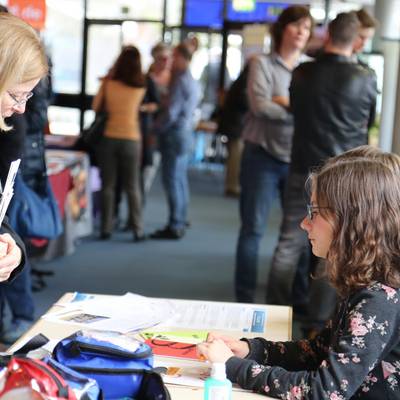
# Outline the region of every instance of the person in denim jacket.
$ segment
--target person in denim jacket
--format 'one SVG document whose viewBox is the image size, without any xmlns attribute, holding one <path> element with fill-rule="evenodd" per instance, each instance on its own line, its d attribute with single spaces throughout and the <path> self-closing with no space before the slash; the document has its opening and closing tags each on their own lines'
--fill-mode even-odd
<svg viewBox="0 0 400 400">
<path fill-rule="evenodd" d="M 189 187 L 187 173 L 193 126 L 193 115 L 200 99 L 200 89 L 198 83 L 193 78 L 189 69 L 192 54 L 186 45 L 180 44 L 173 49 L 172 73 L 167 96 L 162 105 L 159 115 L 155 122 L 154 131 L 157 136 L 159 148 L 161 155 L 161 165 L 162 181 L 168 204 L 168 218 L 166 226 L 153 232 L 150 237 L 154 239 L 168 239 L 177 240 L 182 238 L 185 234 L 185 229 L 188 223 L 187 218 L 189 203 Z"/>
<path fill-rule="evenodd" d="M 289 342 L 272 342 L 261 338 L 237 340 L 211 333 L 207 343 L 199 344 L 199 351 L 212 362 L 226 362 L 228 378 L 247 389 L 281 399 L 326 399 L 333 400 L 356 399 L 400 399 L 400 393 L 400 266 L 399 262 L 400 256 L 400 183 L 397 174 L 380 161 L 363 158 L 359 158 L 329 163 L 310 177 L 311 187 L 311 203 L 308 207 L 308 214 L 300 224 L 307 233 L 315 256 L 326 259 L 328 279 L 338 292 L 341 300 L 335 316 L 323 332 L 314 339 Z"/>
</svg>

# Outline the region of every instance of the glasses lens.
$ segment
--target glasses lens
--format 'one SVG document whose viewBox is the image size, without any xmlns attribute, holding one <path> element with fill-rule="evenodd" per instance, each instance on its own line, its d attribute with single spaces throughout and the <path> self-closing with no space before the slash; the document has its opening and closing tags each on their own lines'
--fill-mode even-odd
<svg viewBox="0 0 400 400">
<path fill-rule="evenodd" d="M 311 221 L 313 218 L 313 214 L 312 207 L 311 205 L 307 205 L 307 211 L 308 219 Z"/>
<path fill-rule="evenodd" d="M 33 93 L 32 92 L 28 92 L 24 97 L 20 98 L 18 98 L 15 94 L 8 92 L 8 93 L 10 96 L 14 101 L 16 106 L 21 106 L 25 104 L 33 95 Z"/>
</svg>

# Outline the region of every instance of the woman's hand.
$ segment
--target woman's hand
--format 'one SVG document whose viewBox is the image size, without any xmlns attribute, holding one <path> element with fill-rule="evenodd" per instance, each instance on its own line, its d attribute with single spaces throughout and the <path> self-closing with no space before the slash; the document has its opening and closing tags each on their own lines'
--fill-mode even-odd
<svg viewBox="0 0 400 400">
<path fill-rule="evenodd" d="M 139 109 L 141 112 L 150 113 L 156 113 L 154 112 L 158 111 L 159 107 L 157 103 L 144 103 L 146 104 L 142 104 Z"/>
<path fill-rule="evenodd" d="M 226 361 L 234 355 L 234 354 L 222 339 L 216 339 L 212 342 L 205 342 L 198 344 L 197 348 L 199 355 L 203 357 L 212 363 L 226 363 Z"/>
<path fill-rule="evenodd" d="M 7 280 L 15 268 L 18 267 L 21 262 L 22 254 L 21 250 L 18 246 L 13 238 L 8 233 L 0 235 L 0 282 Z"/>
<path fill-rule="evenodd" d="M 207 338 L 207 342 L 210 343 L 214 342 L 216 340 L 222 340 L 235 356 L 242 358 L 246 357 L 250 350 L 247 342 L 235 339 L 229 336 L 220 334 L 215 332 L 210 332 Z"/>
<path fill-rule="evenodd" d="M 285 108 L 289 108 L 290 105 L 289 98 L 285 96 L 273 96 L 272 99 L 273 102 Z"/>
</svg>

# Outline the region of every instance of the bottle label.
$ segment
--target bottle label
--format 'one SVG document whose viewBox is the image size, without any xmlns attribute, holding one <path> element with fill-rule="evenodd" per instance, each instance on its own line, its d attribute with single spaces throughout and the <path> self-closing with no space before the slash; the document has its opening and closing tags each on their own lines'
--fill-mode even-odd
<svg viewBox="0 0 400 400">
<path fill-rule="evenodd" d="M 230 400 L 230 390 L 228 387 L 222 386 L 214 386 L 209 388 L 209 399 L 212 400 Z"/>
</svg>

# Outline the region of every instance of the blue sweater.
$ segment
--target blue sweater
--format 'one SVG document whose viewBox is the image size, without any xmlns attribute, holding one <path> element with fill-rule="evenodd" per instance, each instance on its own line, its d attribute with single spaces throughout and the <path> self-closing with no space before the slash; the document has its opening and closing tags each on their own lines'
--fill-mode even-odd
<svg viewBox="0 0 400 400">
<path fill-rule="evenodd" d="M 169 92 L 165 103 L 158 118 L 157 118 L 155 130 L 157 134 L 161 136 L 170 132 L 190 132 L 193 128 L 193 114 L 199 102 L 200 96 L 199 86 L 190 73 L 189 68 L 186 71 L 173 74 L 169 88 Z"/>
</svg>

